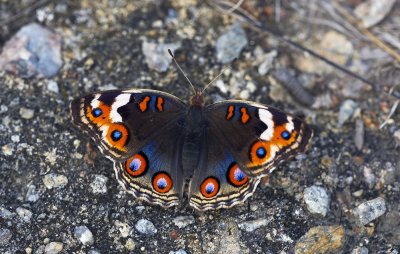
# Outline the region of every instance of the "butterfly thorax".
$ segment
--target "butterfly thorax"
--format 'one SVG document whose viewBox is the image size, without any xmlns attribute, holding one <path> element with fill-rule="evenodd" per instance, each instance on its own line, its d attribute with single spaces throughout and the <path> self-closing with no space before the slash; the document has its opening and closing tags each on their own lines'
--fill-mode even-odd
<svg viewBox="0 0 400 254">
<path fill-rule="evenodd" d="M 191 97 L 190 101 L 190 105 L 193 106 L 202 106 L 200 107 L 204 106 L 204 96 L 202 92 L 200 91 L 196 91 L 195 95 Z"/>
<path fill-rule="evenodd" d="M 184 141 L 182 149 L 182 168 L 185 173 L 185 177 L 190 177 L 197 166 L 200 158 L 202 138 L 205 130 L 206 130 L 206 124 L 203 115 L 203 111 L 204 107 L 199 105 L 191 105 L 188 110 L 187 117 L 185 122 L 184 135 Z M 195 100 L 199 99 L 194 97 Z"/>
</svg>

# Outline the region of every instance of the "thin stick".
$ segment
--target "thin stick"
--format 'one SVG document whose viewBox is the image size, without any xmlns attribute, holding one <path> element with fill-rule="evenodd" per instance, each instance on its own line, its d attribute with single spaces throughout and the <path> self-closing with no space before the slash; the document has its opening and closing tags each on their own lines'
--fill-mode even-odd
<svg viewBox="0 0 400 254">
<path fill-rule="evenodd" d="M 194 86 L 191 82 L 190 80 L 180 66 L 176 60 L 171 50 L 169 49 L 168 48 L 168 52 L 174 61 L 176 65 L 182 73 L 187 80 L 191 86 L 195 94 L 196 94 L 196 90 Z"/>
<path fill-rule="evenodd" d="M 205 90 L 220 77 L 225 71 L 225 70 L 230 69 L 232 69 L 228 66 L 226 66 L 221 72 L 206 85 L 202 91 L 203 94 Z"/>
</svg>

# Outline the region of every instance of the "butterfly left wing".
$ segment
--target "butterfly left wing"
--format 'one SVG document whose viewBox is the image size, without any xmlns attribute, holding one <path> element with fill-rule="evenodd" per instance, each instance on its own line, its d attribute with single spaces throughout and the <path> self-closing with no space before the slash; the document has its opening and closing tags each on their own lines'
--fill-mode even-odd
<svg viewBox="0 0 400 254">
<path fill-rule="evenodd" d="M 153 90 L 139 89 L 121 90 L 108 91 L 91 94 L 75 100 L 71 104 L 71 113 L 75 124 L 92 137 L 102 152 L 114 162 L 114 168 L 116 176 L 120 184 L 137 198 L 166 207 L 177 205 L 183 193 L 183 176 L 179 161 L 181 157 L 180 147 L 183 140 L 182 134 L 187 107 L 181 100 L 169 94 Z"/>
</svg>

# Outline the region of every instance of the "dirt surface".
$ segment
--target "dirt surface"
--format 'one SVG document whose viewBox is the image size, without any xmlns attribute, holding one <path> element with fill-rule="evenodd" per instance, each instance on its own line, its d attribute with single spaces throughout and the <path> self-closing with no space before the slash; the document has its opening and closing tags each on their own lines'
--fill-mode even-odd
<svg viewBox="0 0 400 254">
<path fill-rule="evenodd" d="M 61 58 L 64 63 L 54 77 L 22 77 L 20 72 L 13 74 L 3 68 L 0 75 L 0 253 L 304 253 L 398 253 L 400 249 L 400 116 L 396 112 L 389 118 L 390 112 L 397 99 L 385 93 L 399 83 L 399 63 L 346 22 L 340 23 L 331 11 L 332 5 L 322 6 L 317 1 L 246 1 L 242 7 L 259 21 L 372 81 L 372 87 L 280 42 L 276 37 L 263 33 L 202 1 L 72 1 L 43 1 L 43 5 L 34 6 L 34 1 L 0 1 L 0 43 L 1 49 L 25 25 L 35 22 L 62 36 Z M 91 139 L 72 125 L 69 110 L 70 100 L 94 91 L 119 88 L 149 88 L 168 92 L 186 100 L 191 94 L 190 86 L 169 59 L 166 63 L 152 63 L 150 58 L 162 59 L 155 52 L 143 51 L 145 43 L 175 47 L 176 58 L 197 87 L 201 87 L 219 74 L 224 65 L 232 66 L 208 90 L 207 103 L 228 99 L 244 99 L 272 105 L 303 117 L 313 128 L 314 136 L 308 152 L 284 163 L 265 180 L 250 199 L 240 206 L 225 210 L 197 212 L 190 208 L 186 201 L 179 207 L 164 209 L 138 201 L 124 191 L 115 179 L 111 162 L 102 155 Z M 399 41 L 400 5 L 395 5 L 385 19 L 369 29 L 380 38 L 390 35 Z M 233 30 L 233 39 L 244 46 L 228 52 L 238 59 L 233 61 L 218 48 L 218 39 Z M 340 5 L 350 13 L 363 1 L 340 1 Z M 274 5 L 281 2 L 278 22 Z M 278 73 L 289 78 L 282 85 Z"/>
</svg>

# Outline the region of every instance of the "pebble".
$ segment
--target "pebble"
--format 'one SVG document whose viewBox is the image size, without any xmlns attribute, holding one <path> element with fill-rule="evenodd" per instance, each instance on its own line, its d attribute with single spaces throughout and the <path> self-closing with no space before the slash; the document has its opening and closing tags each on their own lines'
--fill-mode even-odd
<svg viewBox="0 0 400 254">
<path fill-rule="evenodd" d="M 365 247 L 358 247 L 354 249 L 353 249 L 351 253 L 352 254 L 368 254 L 369 252 L 367 248 Z"/>
<path fill-rule="evenodd" d="M 68 184 L 68 179 L 66 176 L 59 174 L 52 173 L 45 175 L 43 179 L 43 182 L 47 189 L 58 188 L 62 188 L 66 185 Z"/>
<path fill-rule="evenodd" d="M 9 244 L 9 240 L 11 239 L 12 235 L 11 231 L 9 229 L 3 228 L 1 229 L 0 230 L 0 246 L 4 246 Z"/>
<path fill-rule="evenodd" d="M 101 254 L 99 251 L 95 250 L 90 250 L 89 249 L 88 254 Z"/>
<path fill-rule="evenodd" d="M 386 204 L 385 200 L 381 197 L 379 197 L 365 202 L 361 204 L 353 210 L 353 213 L 361 224 L 365 225 L 376 219 L 381 216 L 386 212 Z"/>
<path fill-rule="evenodd" d="M 13 144 L 9 143 L 11 144 L 7 144 L 3 146 L 2 147 L 2 151 L 3 155 L 7 156 L 11 156 L 13 154 L 14 148 Z"/>
<path fill-rule="evenodd" d="M 224 64 L 228 63 L 237 58 L 242 50 L 248 43 L 247 37 L 245 32 L 239 23 L 235 23 L 235 24 L 229 27 L 227 31 L 218 38 L 216 44 L 217 60 Z"/>
<path fill-rule="evenodd" d="M 63 249 L 63 243 L 59 242 L 52 242 L 48 243 L 45 247 L 45 254 L 55 254 L 61 252 Z"/>
<path fill-rule="evenodd" d="M 94 242 L 94 238 L 92 232 L 85 226 L 79 226 L 75 228 L 74 233 L 75 236 L 82 244 L 87 245 L 92 245 Z"/>
<path fill-rule="evenodd" d="M 258 67 L 258 73 L 263 76 L 264 75 L 266 75 L 273 66 L 274 61 L 278 54 L 276 50 L 272 50 L 274 51 L 268 52 L 269 53 L 265 54 L 264 59 L 260 65 Z"/>
<path fill-rule="evenodd" d="M 307 206 L 308 211 L 313 214 L 319 214 L 325 217 L 329 209 L 329 200 L 330 202 L 329 196 L 326 190 L 322 187 L 317 186 L 313 185 L 314 186 L 308 187 L 304 190 L 304 200 Z"/>
<path fill-rule="evenodd" d="M 107 192 L 107 184 L 108 178 L 102 175 L 96 175 L 95 174 L 94 179 L 90 184 L 90 188 L 91 186 L 92 193 L 97 194 L 106 194 Z"/>
<path fill-rule="evenodd" d="M 340 108 L 338 118 L 338 127 L 341 127 L 348 119 L 352 117 L 354 113 L 358 106 L 358 104 L 352 100 L 348 99 L 343 102 Z"/>
<path fill-rule="evenodd" d="M 136 244 L 133 239 L 129 238 L 128 238 L 125 244 L 125 248 L 130 251 L 134 250 L 136 246 Z"/>
<path fill-rule="evenodd" d="M 398 130 L 396 130 L 393 135 L 397 143 L 400 144 L 400 129 Z"/>
<path fill-rule="evenodd" d="M 59 89 L 58 85 L 56 81 L 50 80 L 47 85 L 47 88 L 48 90 L 57 94 L 59 93 Z"/>
<path fill-rule="evenodd" d="M 31 183 L 28 187 L 27 193 L 26 196 L 26 200 L 30 202 L 36 202 L 39 198 L 39 193 L 36 189 L 36 186 L 32 184 Z"/>
<path fill-rule="evenodd" d="M 32 217 L 32 212 L 30 210 L 20 207 L 19 206 L 16 210 L 17 213 L 21 219 L 25 222 L 30 222 L 30 221 Z"/>
<path fill-rule="evenodd" d="M 176 251 L 170 251 L 169 254 L 187 254 L 187 252 L 185 250 L 181 249 L 180 249 Z"/>
<path fill-rule="evenodd" d="M 28 120 L 33 118 L 34 116 L 34 110 L 23 107 L 21 107 L 19 111 L 20 116 L 24 119 L 27 119 Z"/>
<path fill-rule="evenodd" d="M 13 214 L 7 209 L 3 207 L 0 207 L 0 218 L 5 219 L 9 219 L 13 217 Z"/>
<path fill-rule="evenodd" d="M 371 168 L 366 166 L 363 166 L 363 171 L 364 181 L 368 184 L 369 188 L 371 188 L 376 184 L 377 180 L 377 179 L 374 173 L 373 173 Z"/>
<path fill-rule="evenodd" d="M 396 0 L 382 0 L 378 1 L 370 0 L 366 0 L 368 1 L 363 1 L 355 8 L 354 12 L 358 19 L 359 18 L 362 22 L 362 23 L 365 28 L 369 28 L 377 24 L 385 18 L 391 10 L 394 5 L 396 2 Z"/>
<path fill-rule="evenodd" d="M 141 219 L 136 223 L 135 228 L 136 230 L 142 234 L 149 235 L 153 235 L 157 233 L 157 230 L 152 222 L 148 220 L 145 219 Z"/>
<path fill-rule="evenodd" d="M 356 148 L 360 151 L 362 150 L 364 143 L 364 137 L 365 133 L 364 128 L 364 123 L 362 119 L 358 118 L 356 121 L 355 130 L 354 141 Z"/>
<path fill-rule="evenodd" d="M 142 51 L 145 57 L 145 60 L 149 68 L 155 70 L 159 72 L 166 72 L 173 58 L 169 55 L 168 50 L 169 49 L 173 52 L 182 46 L 180 42 L 166 44 L 143 41 L 142 46 Z"/>
<path fill-rule="evenodd" d="M 345 230 L 343 226 L 337 225 L 335 226 L 319 226 L 311 228 L 309 231 L 298 240 L 295 246 L 294 251 L 295 254 L 302 254 L 325 253 L 338 253 L 344 244 L 345 240 Z"/>
<path fill-rule="evenodd" d="M 20 136 L 18 135 L 12 135 L 11 137 L 11 141 L 15 143 L 19 143 L 20 141 Z"/>
<path fill-rule="evenodd" d="M 194 217 L 192 216 L 179 216 L 173 219 L 173 223 L 179 228 L 183 228 L 189 225 L 194 223 L 195 221 Z"/>
<path fill-rule="evenodd" d="M 239 223 L 238 227 L 242 230 L 246 231 L 247 232 L 252 232 L 257 229 L 261 227 L 266 226 L 269 222 L 270 221 L 264 218 L 260 218 L 260 219 Z"/>
<path fill-rule="evenodd" d="M 121 222 L 117 220 L 118 221 L 115 221 L 114 225 L 117 227 L 120 232 L 122 237 L 125 238 L 129 236 L 131 230 L 131 226 L 130 228 L 129 224 Z"/>
<path fill-rule="evenodd" d="M 34 77 L 40 78 L 44 77 L 47 78 L 56 75 L 62 65 L 61 48 L 62 40 L 61 36 L 46 28 L 36 23 L 30 23 L 19 30 L 4 46 L 0 58 L 0 68 L 24 78 L 29 78 Z"/>
<path fill-rule="evenodd" d="M 353 53 L 354 49 L 352 42 L 345 36 L 341 33 L 337 32 L 332 30 L 323 35 L 319 46 L 323 49 L 320 53 L 324 56 L 333 61 L 344 66 L 350 58 Z"/>
</svg>

